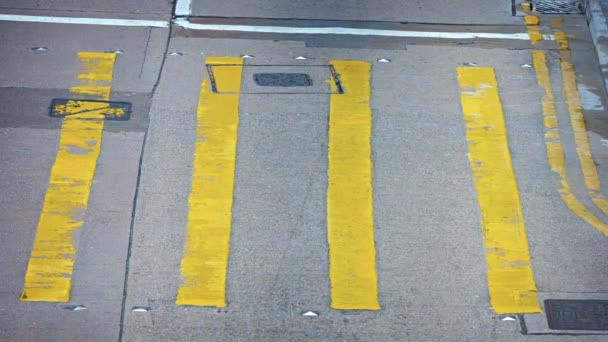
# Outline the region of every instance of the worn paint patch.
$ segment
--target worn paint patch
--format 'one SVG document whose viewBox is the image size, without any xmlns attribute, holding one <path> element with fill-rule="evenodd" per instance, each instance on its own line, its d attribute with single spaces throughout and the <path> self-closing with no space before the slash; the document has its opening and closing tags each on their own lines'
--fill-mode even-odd
<svg viewBox="0 0 608 342">
<path fill-rule="evenodd" d="M 608 235 L 608 226 L 589 211 L 576 197 L 572 192 L 567 176 L 564 153 L 560 138 L 553 90 L 551 85 L 550 76 L 547 65 L 545 52 L 539 51 L 534 51 L 533 56 L 534 68 L 536 72 L 537 80 L 538 84 L 545 92 L 542 98 L 543 120 L 545 128 L 545 141 L 547 150 L 548 160 L 551 170 L 559 176 L 561 186 L 559 189 L 560 196 L 569 209 L 586 222 L 593 226 L 600 231 Z"/>
<path fill-rule="evenodd" d="M 556 43 L 558 44 L 559 50 L 564 51 L 570 50 L 569 49 L 569 41 L 566 33 L 564 32 L 559 31 L 554 33 Z"/>
<path fill-rule="evenodd" d="M 578 89 L 580 96 L 583 109 L 588 110 L 603 110 L 605 109 L 602 103 L 601 96 L 595 93 L 604 90 L 599 90 L 595 88 L 591 88 L 584 84 L 578 84 Z"/>
<path fill-rule="evenodd" d="M 230 244 L 237 137 L 239 118 L 238 109 L 243 59 L 231 57 L 207 57 L 206 64 L 233 66 L 216 68 L 214 76 L 217 82 L 229 88 L 236 93 L 224 94 L 212 92 L 208 78 L 203 79 L 197 113 L 196 139 L 191 190 L 189 200 L 188 227 L 183 258 L 181 264 L 181 271 L 183 282 L 178 291 L 176 304 L 182 305 L 226 307 L 226 283 Z"/>
<path fill-rule="evenodd" d="M 372 172 L 371 149 L 371 133 L 372 115 L 370 107 L 370 79 L 371 65 L 364 61 L 331 61 L 344 88 L 344 94 L 332 94 L 330 98 L 328 168 L 327 213 L 331 292 L 331 307 L 335 309 L 350 310 L 379 310 L 375 244 L 374 235 Z"/>
<path fill-rule="evenodd" d="M 84 214 L 87 208 L 91 185 L 101 147 L 101 141 L 104 124 L 103 116 L 89 113 L 69 116 L 63 119 L 58 152 L 53 166 L 31 254 L 26 273 L 21 301 L 69 302 L 71 280 L 76 252 L 72 235 L 74 231 L 84 224 Z M 110 88 L 109 84 L 112 80 L 116 54 L 84 52 L 77 54 L 84 68 L 76 79 L 83 85 L 72 89 L 72 95 L 81 98 L 92 95 L 99 99 L 108 100 L 110 95 Z M 86 89 L 85 93 L 79 90 Z"/>
<path fill-rule="evenodd" d="M 512 165 L 502 107 L 499 97 L 496 79 L 493 68 L 479 67 L 461 67 L 457 69 L 461 93 L 461 100 L 467 131 L 467 140 L 469 148 L 469 158 L 477 191 L 479 206 L 481 211 L 485 253 L 488 266 L 487 273 L 490 296 L 493 309 L 499 314 L 512 313 L 530 313 L 541 312 L 536 293 L 536 287 L 530 260 L 528 243 L 517 184 Z"/>
<path fill-rule="evenodd" d="M 561 29 L 563 25 L 563 19 L 560 17 L 556 17 L 558 18 L 553 18 L 551 21 L 551 27 L 554 29 Z"/>
</svg>

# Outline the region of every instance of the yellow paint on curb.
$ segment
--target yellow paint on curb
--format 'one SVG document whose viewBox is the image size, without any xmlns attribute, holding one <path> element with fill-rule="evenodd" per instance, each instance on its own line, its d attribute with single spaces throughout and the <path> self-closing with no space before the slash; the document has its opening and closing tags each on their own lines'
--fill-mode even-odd
<svg viewBox="0 0 608 342">
<path fill-rule="evenodd" d="M 543 118 L 544 125 L 546 129 L 545 136 L 549 164 L 552 171 L 559 175 L 561 186 L 559 192 L 562 199 L 568 208 L 582 219 L 593 226 L 608 236 L 608 226 L 591 213 L 585 207 L 576 197 L 572 192 L 567 176 L 564 153 L 561 143 L 556 112 L 554 94 L 551 85 L 550 77 L 547 65 L 545 52 L 540 51 L 533 51 L 533 60 L 534 68 L 536 72 L 538 85 L 545 90 L 545 94 L 542 98 Z"/>
<path fill-rule="evenodd" d="M 91 187 L 100 151 L 104 124 L 104 115 L 99 111 L 90 111 L 86 113 L 70 115 L 63 119 L 58 150 L 54 164 L 51 170 L 50 178 L 25 278 L 21 301 L 68 302 L 70 297 L 71 280 L 76 252 L 72 235 L 74 231 L 83 225 Z M 76 77 L 82 85 L 71 89 L 71 94 L 77 98 L 93 97 L 99 100 L 109 100 L 116 54 L 110 53 L 80 52 L 78 56 L 83 66 L 83 71 Z"/>
<path fill-rule="evenodd" d="M 358 61 L 345 61 L 337 60 L 330 62 L 334 67 L 345 90 L 345 94 L 332 94 L 330 102 L 328 166 L 329 177 L 327 195 L 327 214 L 331 291 L 331 308 L 343 310 L 379 310 L 375 244 L 374 233 L 371 142 L 372 115 L 369 102 L 371 94 L 370 77 L 371 67 L 369 63 Z"/>
<path fill-rule="evenodd" d="M 214 77 L 219 89 L 229 89 L 235 93 L 224 94 L 212 92 L 208 78 L 204 79 L 201 88 L 197 116 L 196 140 L 191 191 L 189 199 L 188 227 L 184 254 L 181 265 L 181 271 L 183 282 L 178 291 L 176 305 L 210 306 L 221 307 L 226 306 L 226 283 L 230 244 L 237 137 L 239 118 L 238 111 L 243 59 L 232 57 L 208 57 L 205 63 L 213 65 L 232 65 L 214 68 Z"/>
<path fill-rule="evenodd" d="M 555 40 L 559 46 L 559 50 L 564 51 L 570 50 L 569 49 L 569 41 L 566 33 L 558 31 L 559 32 L 555 32 L 554 37 L 555 35 Z"/>
<path fill-rule="evenodd" d="M 524 16 L 524 21 L 526 25 L 530 39 L 531 43 L 534 45 L 543 40 L 543 36 L 539 29 L 540 20 L 538 16 L 528 15 Z"/>
<path fill-rule="evenodd" d="M 470 165 L 473 172 L 482 219 L 482 227 L 486 259 L 488 266 L 487 273 L 490 296 L 493 309 L 499 314 L 533 313 L 542 312 L 535 294 L 537 290 L 530 261 L 529 250 L 524 221 L 516 180 L 512 165 L 502 107 L 498 93 L 497 84 L 493 68 L 479 67 L 462 67 L 457 69 L 464 119 L 466 123 Z"/>
<path fill-rule="evenodd" d="M 524 16 L 524 21 L 526 25 L 533 26 L 537 26 L 540 24 L 540 20 L 538 16 L 532 15 L 528 15 Z"/>
<path fill-rule="evenodd" d="M 556 17 L 558 18 L 553 18 L 551 21 L 551 25 L 553 29 L 561 29 L 563 25 L 563 19 L 560 17 Z"/>
</svg>

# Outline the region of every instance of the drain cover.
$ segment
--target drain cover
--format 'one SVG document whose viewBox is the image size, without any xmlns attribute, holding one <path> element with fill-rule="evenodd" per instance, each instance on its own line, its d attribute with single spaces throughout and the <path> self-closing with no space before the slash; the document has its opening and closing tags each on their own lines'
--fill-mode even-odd
<svg viewBox="0 0 608 342">
<path fill-rule="evenodd" d="M 308 86 L 312 86 L 312 81 L 308 74 L 300 73 L 257 73 L 253 75 L 255 83 L 260 86 L 281 87 L 291 87 Z"/>
<path fill-rule="evenodd" d="M 549 328 L 555 330 L 578 330 L 601 331 L 608 331 L 608 300 L 561 300 L 547 299 L 545 302 L 545 309 L 548 322 Z"/>
<path fill-rule="evenodd" d="M 538 0 L 536 1 L 531 1 L 531 3 L 535 12 L 546 14 L 579 14 L 584 13 L 584 6 L 581 0 Z"/>
</svg>

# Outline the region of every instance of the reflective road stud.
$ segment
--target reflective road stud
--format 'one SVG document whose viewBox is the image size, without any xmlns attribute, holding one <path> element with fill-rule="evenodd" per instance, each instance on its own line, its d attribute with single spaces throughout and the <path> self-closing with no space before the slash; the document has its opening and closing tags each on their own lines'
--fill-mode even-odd
<svg viewBox="0 0 608 342">
<path fill-rule="evenodd" d="M 52 169 L 32 251 L 25 276 L 24 289 L 21 295 L 21 301 L 69 302 L 74 259 L 76 252 L 72 236 L 74 230 L 82 227 L 87 208 L 91 185 L 101 147 L 102 134 L 107 106 L 94 102 L 83 101 L 78 109 L 63 111 L 67 114 L 62 123 L 58 152 Z M 83 65 L 83 71 L 76 77 L 81 85 L 71 88 L 71 95 L 77 98 L 93 98 L 97 100 L 106 100 L 110 99 L 111 85 L 116 55 L 111 53 L 80 52 L 78 56 Z"/>
</svg>

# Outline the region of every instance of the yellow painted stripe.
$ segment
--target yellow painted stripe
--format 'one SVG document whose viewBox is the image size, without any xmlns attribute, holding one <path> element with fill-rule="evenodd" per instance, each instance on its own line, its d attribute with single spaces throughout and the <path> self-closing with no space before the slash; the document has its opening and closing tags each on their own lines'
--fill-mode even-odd
<svg viewBox="0 0 608 342">
<path fill-rule="evenodd" d="M 560 195 L 567 207 L 585 221 L 608 236 L 608 226 L 591 213 L 585 207 L 576 197 L 572 192 L 567 176 L 565 165 L 564 152 L 561 143 L 556 112 L 554 95 L 547 65 L 545 52 L 539 51 L 533 51 L 533 62 L 537 77 L 538 85 L 546 92 L 542 99 L 543 116 L 543 120 L 545 128 L 545 139 L 547 150 L 548 160 L 551 170 L 559 175 L 561 186 L 559 190 Z"/>
<path fill-rule="evenodd" d="M 601 211 L 608 215 L 608 201 L 601 191 L 601 184 L 598 175 L 595 163 L 593 159 L 589 142 L 587 132 L 580 95 L 577 88 L 576 77 L 573 65 L 569 60 L 562 57 L 560 64 L 563 87 L 563 95 L 567 104 L 575 141 L 577 154 L 579 159 L 584 179 L 584 183 L 593 202 L 599 207 Z"/>
<path fill-rule="evenodd" d="M 65 117 L 62 124 L 58 152 L 52 169 L 32 251 L 25 277 L 24 289 L 21 295 L 21 301 L 68 302 L 70 297 L 71 279 L 76 251 L 72 237 L 73 231 L 82 226 L 88 204 L 90 189 L 100 151 L 104 118 L 102 114 L 94 112 L 83 114 L 77 114 Z M 73 96 L 82 98 L 89 96 L 104 100 L 109 99 L 115 59 L 115 54 L 86 52 L 77 54 L 83 65 L 83 72 L 76 77 L 82 85 L 71 89 Z"/>
<path fill-rule="evenodd" d="M 543 40 L 543 36 L 540 30 L 539 26 L 540 22 L 540 18 L 538 16 L 530 15 L 526 15 L 524 18 L 524 22 L 526 25 L 530 39 L 531 43 L 534 45 Z"/>
<path fill-rule="evenodd" d="M 517 184 L 512 165 L 502 107 L 499 98 L 497 84 L 493 68 L 475 67 L 457 68 L 459 82 L 461 89 L 461 100 L 464 117 L 466 123 L 470 165 L 473 172 L 482 219 L 482 228 L 486 253 L 488 285 L 493 309 L 498 313 L 530 313 L 541 312 L 536 293 L 536 287 L 531 266 L 528 243 Z"/>
<path fill-rule="evenodd" d="M 331 307 L 335 309 L 354 310 L 379 310 L 374 234 L 371 147 L 370 143 L 372 118 L 370 106 L 370 63 L 358 61 L 331 61 L 345 89 L 345 94 L 331 94 L 329 126 L 329 178 L 327 196 L 327 213 L 331 291 Z"/>
<path fill-rule="evenodd" d="M 189 201 L 188 227 L 184 255 L 181 265 L 183 283 L 179 288 L 176 303 L 180 305 L 211 306 L 222 307 L 226 306 L 226 281 L 230 244 L 237 135 L 239 119 L 238 109 L 243 59 L 231 57 L 207 57 L 206 64 L 231 64 L 235 66 L 214 68 L 214 77 L 219 87 L 232 89 L 237 93 L 223 94 L 212 92 L 208 78 L 203 79 L 197 113 L 197 135 L 193 165 L 194 169 Z"/>
</svg>

